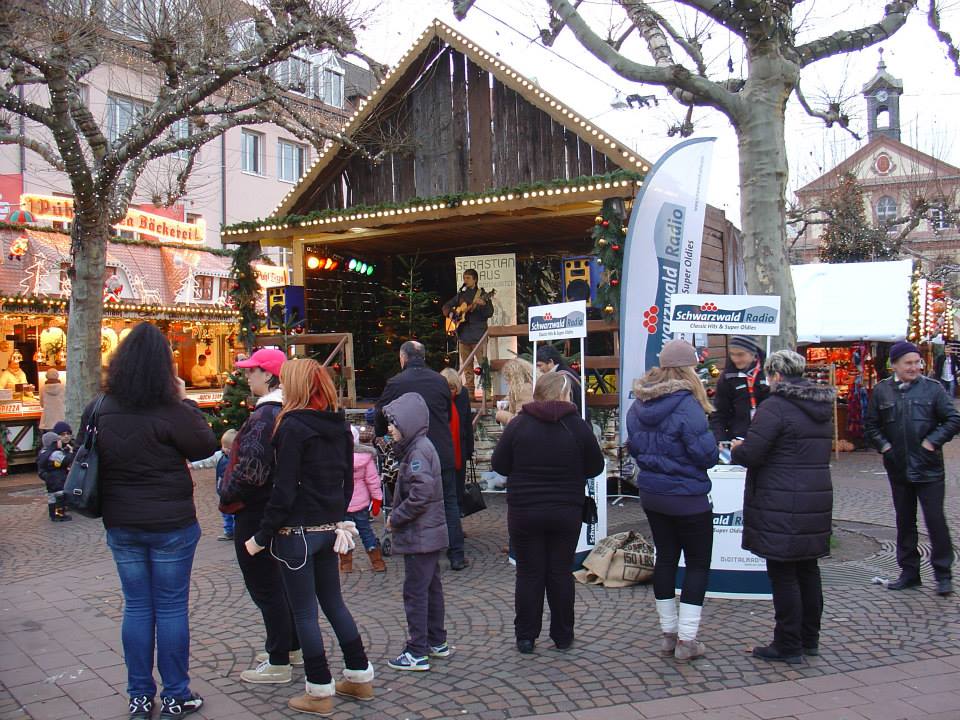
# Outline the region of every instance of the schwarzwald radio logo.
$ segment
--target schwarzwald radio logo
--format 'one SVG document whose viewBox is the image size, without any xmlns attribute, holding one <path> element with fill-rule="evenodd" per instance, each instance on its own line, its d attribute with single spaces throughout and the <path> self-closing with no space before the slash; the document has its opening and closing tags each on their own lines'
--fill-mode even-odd
<svg viewBox="0 0 960 720">
<path fill-rule="evenodd" d="M 774 307 L 761 305 L 739 309 L 723 309 L 713 302 L 707 302 L 701 305 L 693 305 L 687 304 L 679 305 L 674 309 L 673 320 L 677 321 L 700 322 L 733 323 L 776 323 L 779 311 Z"/>
</svg>

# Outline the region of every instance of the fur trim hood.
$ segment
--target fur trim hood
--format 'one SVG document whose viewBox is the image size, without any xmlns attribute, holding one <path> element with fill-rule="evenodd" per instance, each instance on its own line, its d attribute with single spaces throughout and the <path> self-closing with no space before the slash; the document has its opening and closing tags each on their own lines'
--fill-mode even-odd
<svg viewBox="0 0 960 720">
<path fill-rule="evenodd" d="M 672 379 L 652 384 L 644 384 L 641 379 L 634 383 L 633 390 L 635 398 L 641 402 L 648 402 L 679 392 L 692 392 L 693 389 L 688 381 L 676 379 Z"/>
<path fill-rule="evenodd" d="M 816 422 L 825 422 L 833 417 L 833 406 L 837 393 L 835 388 L 814 383 L 804 378 L 792 381 L 787 380 L 776 383 L 771 390 L 771 397 L 778 397 L 794 404 L 802 410 Z"/>
</svg>

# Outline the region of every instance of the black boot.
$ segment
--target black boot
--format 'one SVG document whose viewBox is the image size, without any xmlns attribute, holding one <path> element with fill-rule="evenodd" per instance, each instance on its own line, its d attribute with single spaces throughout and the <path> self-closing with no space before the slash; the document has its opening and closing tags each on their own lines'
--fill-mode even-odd
<svg viewBox="0 0 960 720">
<path fill-rule="evenodd" d="M 48 503 L 48 512 L 50 521 L 56 521 L 58 520 L 56 511 L 57 507 L 55 503 Z"/>
</svg>

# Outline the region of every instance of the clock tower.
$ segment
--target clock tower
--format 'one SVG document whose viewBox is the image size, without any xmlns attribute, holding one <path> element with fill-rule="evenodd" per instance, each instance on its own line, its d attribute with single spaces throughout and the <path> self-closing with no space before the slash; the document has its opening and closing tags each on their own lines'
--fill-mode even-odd
<svg viewBox="0 0 960 720">
<path fill-rule="evenodd" d="M 900 142 L 901 135 L 900 122 L 900 106 L 899 101 L 903 91 L 903 82 L 888 73 L 883 58 L 883 50 L 881 49 L 879 62 L 876 74 L 864 87 L 862 91 L 867 103 L 868 141 L 871 141 L 880 135 L 885 135 Z"/>
</svg>

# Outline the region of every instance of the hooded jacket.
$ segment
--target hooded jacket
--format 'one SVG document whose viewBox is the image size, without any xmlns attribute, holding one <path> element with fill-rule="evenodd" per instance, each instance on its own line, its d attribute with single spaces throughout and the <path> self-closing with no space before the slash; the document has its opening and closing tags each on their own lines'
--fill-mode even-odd
<svg viewBox="0 0 960 720">
<path fill-rule="evenodd" d="M 942 482 L 945 477 L 942 447 L 960 431 L 960 414 L 939 382 L 922 376 L 904 387 L 892 376 L 876 384 L 869 402 L 865 423 L 865 437 L 882 454 L 884 466 L 891 479 L 901 482 Z M 936 448 L 932 453 L 921 446 L 926 438 Z"/>
<path fill-rule="evenodd" d="M 396 443 L 396 455 L 400 464 L 395 493 L 393 510 L 390 515 L 394 551 L 403 554 L 418 554 L 436 552 L 449 547 L 443 493 L 441 465 L 436 450 L 428 437 L 429 412 L 426 403 L 418 393 L 411 392 L 404 394 L 384 407 L 383 412 L 401 433 L 401 440 Z"/>
<path fill-rule="evenodd" d="M 599 475 L 605 468 L 605 459 L 591 428 L 579 415 L 575 404 L 563 401 L 533 401 L 523 405 L 520 412 L 506 427 L 494 451 L 491 463 L 494 471 L 507 477 L 507 503 L 510 508 L 534 508 L 542 510 L 564 507 L 583 507 L 586 479 Z"/>
<path fill-rule="evenodd" d="M 710 416 L 710 427 L 717 441 L 728 441 L 738 437 L 745 438 L 751 421 L 751 405 L 746 371 L 741 371 L 729 361 L 718 381 L 713 402 L 716 409 Z M 757 407 L 769 396 L 770 388 L 762 368 L 755 380 L 754 393 Z"/>
<path fill-rule="evenodd" d="M 65 420 L 65 386 L 59 381 L 47 381 L 40 392 L 40 403 L 42 407 L 42 412 L 39 424 L 40 429 L 52 429 L 56 423 Z"/>
<path fill-rule="evenodd" d="M 261 513 L 270 498 L 272 487 L 272 472 L 274 464 L 274 449 L 271 443 L 277 417 L 282 407 L 282 393 L 280 389 L 276 389 L 258 399 L 254 410 L 241 427 L 234 441 L 220 488 L 220 511 L 232 514 L 244 509 Z"/>
<path fill-rule="evenodd" d="M 707 418 L 703 408 L 693 395 L 689 384 L 682 380 L 673 379 L 639 386 L 635 390 L 636 399 L 627 415 L 628 449 L 638 466 L 637 485 L 642 492 L 654 495 L 673 496 L 706 496 L 712 487 L 706 471 L 717 464 L 719 457 L 717 441 L 708 427 Z"/>
<path fill-rule="evenodd" d="M 273 436 L 272 443 L 276 456 L 272 475 L 273 487 L 258 531 L 255 536 L 256 542 L 265 547 L 273 535 L 282 527 L 318 526 L 342 521 L 353 492 L 353 438 L 342 411 L 334 412 L 303 409 L 290 411 L 282 419 Z"/>
<path fill-rule="evenodd" d="M 833 404 L 836 394 L 835 388 L 815 384 L 803 379 L 787 379 L 776 384 L 769 397 L 757 411 L 744 442 L 732 451 L 732 462 L 748 468 L 744 496 L 742 547 L 761 557 L 781 561 L 810 560 L 828 555 L 832 523 L 832 487 L 829 466 L 833 435 Z"/>
<path fill-rule="evenodd" d="M 442 469 L 455 470 L 455 462 L 452 438 L 449 424 L 452 400 L 448 384 L 444 377 L 418 360 L 408 360 L 403 370 L 388 380 L 381 397 L 376 406 L 375 421 L 376 436 L 385 436 L 387 424 L 382 411 L 386 405 L 406 393 L 415 392 L 424 399 L 429 413 L 428 437 L 433 444 L 439 457 Z"/>
<path fill-rule="evenodd" d="M 383 496 L 381 484 L 376 462 L 376 451 L 370 446 L 357 443 L 354 445 L 353 462 L 353 472 L 354 490 L 347 511 L 351 513 L 367 509 L 373 499 L 382 500 Z"/>
<path fill-rule="evenodd" d="M 126 407 L 114 396 L 106 393 L 98 414 L 96 447 L 99 461 L 99 478 L 103 523 L 106 528 L 122 527 L 155 532 L 166 532 L 190 526 L 197 521 L 193 495 L 193 481 L 186 462 L 209 458 L 217 450 L 217 441 L 202 412 L 194 401 L 184 400 L 147 408 Z M 81 428 L 88 427 L 96 400 L 84 410 Z M 84 441 L 85 430 L 78 436 L 78 445 Z"/>
<path fill-rule="evenodd" d="M 63 490 L 69 469 L 75 455 L 69 447 L 59 448 L 56 443 L 60 438 L 56 433 L 48 432 L 42 436 L 42 449 L 37 458 L 38 475 L 44 481 L 47 493 L 57 493 Z"/>
</svg>

